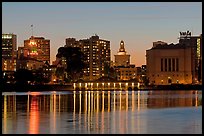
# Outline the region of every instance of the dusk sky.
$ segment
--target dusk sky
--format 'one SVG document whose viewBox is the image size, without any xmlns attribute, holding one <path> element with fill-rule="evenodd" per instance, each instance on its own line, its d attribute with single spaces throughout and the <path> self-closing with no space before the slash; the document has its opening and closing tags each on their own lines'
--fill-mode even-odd
<svg viewBox="0 0 204 136">
<path fill-rule="evenodd" d="M 24 40 L 29 39 L 32 33 L 31 26 L 33 23 L 33 35 L 43 37 L 50 40 L 51 44 L 51 62 L 54 60 L 57 53 L 58 48 L 64 46 L 66 38 L 86 39 L 96 34 L 102 39 L 109 40 L 111 43 L 111 60 L 115 60 L 114 55 L 119 51 L 119 42 L 124 39 L 126 52 L 131 55 L 131 63 L 140 66 L 146 63 L 146 50 L 151 48 L 154 42 L 160 40 L 169 43 L 178 43 L 179 32 L 188 30 L 192 32 L 192 35 L 197 36 L 202 33 L 202 2 L 134 2 L 61 2 L 2 2 L 2 33 L 13 33 L 17 35 L 17 46 L 23 46 Z"/>
</svg>

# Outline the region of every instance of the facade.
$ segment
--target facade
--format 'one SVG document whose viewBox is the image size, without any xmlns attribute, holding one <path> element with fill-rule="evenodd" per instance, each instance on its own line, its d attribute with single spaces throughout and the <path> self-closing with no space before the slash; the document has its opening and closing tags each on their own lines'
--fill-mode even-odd
<svg viewBox="0 0 204 136">
<path fill-rule="evenodd" d="M 202 73 L 201 75 L 202 71 L 202 34 L 199 36 L 191 36 L 191 32 L 187 31 L 188 32 L 180 32 L 179 43 L 181 44 L 185 44 L 185 46 L 191 48 L 192 52 L 191 50 L 192 55 L 191 53 L 192 60 L 191 58 L 192 75 L 192 79 L 193 83 L 202 83 Z"/>
<path fill-rule="evenodd" d="M 36 60 L 50 63 L 50 40 L 46 39 L 43 37 L 37 37 L 31 36 L 28 40 L 24 40 L 24 56 L 27 57 L 36 59 Z"/>
<path fill-rule="evenodd" d="M 17 71 L 18 69 L 22 69 L 35 70 L 41 68 L 44 66 L 44 62 L 42 61 L 37 60 L 33 58 L 24 57 L 24 58 L 17 59 L 17 66 L 16 64 Z"/>
<path fill-rule="evenodd" d="M 16 56 L 17 40 L 17 36 L 14 34 L 2 34 L 2 71 L 16 71 Z"/>
<path fill-rule="evenodd" d="M 83 80 L 91 81 L 96 80 L 101 77 L 105 76 L 105 65 L 111 66 L 110 65 L 110 41 L 101 39 L 96 35 L 89 38 L 90 39 L 85 39 L 77 40 L 74 38 L 68 38 L 65 40 L 66 44 L 64 47 L 80 47 L 82 52 L 84 53 L 85 59 L 84 58 L 86 65 L 87 63 L 88 67 L 84 69 Z M 58 65 L 58 67 L 66 67 L 66 62 L 65 58 L 61 57 L 63 58 L 56 58 L 56 61 L 52 64 Z"/>
<path fill-rule="evenodd" d="M 90 66 L 84 70 L 84 80 L 95 80 L 101 77 L 105 76 L 105 67 L 106 65 L 110 66 L 110 41 L 101 39 L 98 38 L 100 37 L 96 35 L 94 36 L 93 36 L 88 39 L 84 39 L 79 41 L 79 43 L 81 47 L 82 51 L 84 54 L 86 58 L 86 63 Z"/>
<path fill-rule="evenodd" d="M 116 79 L 121 80 L 127 80 L 136 79 L 137 77 L 136 72 L 137 74 L 137 70 L 135 66 L 136 65 L 131 65 L 124 67 L 125 66 L 121 66 L 115 67 L 115 68 L 118 74 L 118 78 Z"/>
<path fill-rule="evenodd" d="M 44 63 L 45 62 L 35 59 L 37 58 L 31 58 L 33 57 L 26 56 L 25 48 L 23 47 L 18 47 L 16 65 L 16 69 L 19 70 L 17 69 L 22 69 L 35 70 L 43 67 Z"/>
<path fill-rule="evenodd" d="M 147 74 L 150 84 L 161 85 L 166 85 L 174 83 L 191 84 L 192 82 L 192 71 L 193 69 L 191 64 L 192 60 L 191 56 L 192 52 L 191 48 L 187 47 L 183 44 L 162 44 L 158 43 L 157 45 L 155 44 L 151 49 L 147 50 L 146 51 L 146 56 Z"/>
<path fill-rule="evenodd" d="M 146 77 L 146 65 L 142 65 L 141 67 L 136 67 L 137 75 L 138 81 L 141 83 L 139 84 L 144 84 L 145 83 L 147 78 Z"/>
<path fill-rule="evenodd" d="M 113 55 L 115 56 L 115 63 L 114 68 L 117 72 L 118 73 L 117 78 L 119 80 L 127 80 L 136 79 L 137 77 L 136 72 L 137 74 L 137 70 L 135 66 L 136 65 L 130 65 L 130 55 L 125 51 L 125 47 L 123 46 L 125 46 L 124 41 L 121 41 L 120 43 L 120 47 L 118 52 L 117 55 Z"/>
<path fill-rule="evenodd" d="M 120 43 L 120 47 L 118 52 L 117 55 L 113 55 L 115 56 L 115 64 L 116 68 L 118 66 L 129 66 L 130 64 L 130 55 L 126 53 L 124 46 L 125 46 L 124 41 L 121 41 Z"/>
<path fill-rule="evenodd" d="M 200 36 L 201 40 L 200 38 L 200 46 L 201 44 L 200 49 L 201 54 L 200 52 L 201 56 L 200 54 L 201 57 L 201 61 L 200 59 L 201 63 L 201 66 L 200 64 L 201 73 L 200 71 L 201 78 L 200 83 L 202 83 L 202 33 Z"/>
<path fill-rule="evenodd" d="M 75 47 L 80 47 L 82 46 L 78 43 L 80 42 L 78 41 L 74 38 L 67 38 L 65 41 L 66 44 L 65 47 L 70 47 L 68 46 Z"/>
</svg>

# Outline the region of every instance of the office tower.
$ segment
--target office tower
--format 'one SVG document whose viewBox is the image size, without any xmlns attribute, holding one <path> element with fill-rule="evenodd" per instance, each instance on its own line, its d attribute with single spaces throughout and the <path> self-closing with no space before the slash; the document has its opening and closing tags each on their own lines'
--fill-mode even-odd
<svg viewBox="0 0 204 136">
<path fill-rule="evenodd" d="M 2 71 L 16 71 L 16 56 L 17 40 L 17 36 L 14 34 L 2 34 Z"/>
<path fill-rule="evenodd" d="M 65 47 L 81 47 L 79 43 L 79 41 L 78 41 L 74 38 L 67 38 L 65 41 L 66 44 Z"/>
<path fill-rule="evenodd" d="M 85 59 L 84 59 L 87 66 L 83 71 L 83 80 L 90 81 L 92 81 L 104 76 L 106 76 L 105 73 L 106 73 L 105 68 L 106 66 L 110 66 L 110 41 L 101 39 L 96 34 L 95 36 L 91 36 L 91 37 L 87 39 L 83 39 L 77 40 L 74 38 L 66 38 L 65 43 L 66 41 L 66 45 L 63 47 L 77 47 L 81 48 L 82 53 L 83 52 Z M 60 58 L 56 58 L 55 64 L 59 66 L 59 67 L 63 67 L 66 68 L 66 59 L 62 57 Z"/>
<path fill-rule="evenodd" d="M 37 37 L 31 36 L 28 40 L 24 40 L 24 56 L 27 57 L 36 59 L 36 60 L 50 63 L 50 40 L 46 39 L 43 37 Z"/>
<path fill-rule="evenodd" d="M 199 36 L 192 36 L 190 31 L 186 31 L 188 32 L 180 32 L 179 43 L 181 44 L 185 44 L 185 46 L 191 48 L 192 52 L 191 50 L 191 58 L 192 56 L 191 60 L 192 74 L 192 79 L 193 83 L 197 83 L 202 82 L 202 68 L 201 70 L 202 64 L 202 34 Z"/>
<path fill-rule="evenodd" d="M 86 58 L 86 62 L 88 65 L 88 69 L 87 67 L 84 71 L 84 80 L 95 80 L 101 77 L 106 76 L 105 73 L 106 73 L 105 68 L 106 66 L 110 66 L 110 41 L 101 39 L 98 38 L 100 37 L 96 35 L 89 38 L 90 39 L 85 39 L 79 40 L 79 43 Z"/>
</svg>

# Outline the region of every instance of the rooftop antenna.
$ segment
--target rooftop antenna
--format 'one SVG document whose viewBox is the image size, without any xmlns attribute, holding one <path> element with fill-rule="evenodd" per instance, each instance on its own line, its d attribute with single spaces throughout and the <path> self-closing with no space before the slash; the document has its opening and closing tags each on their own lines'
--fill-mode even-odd
<svg viewBox="0 0 204 136">
<path fill-rule="evenodd" d="M 33 23 L 31 26 L 32 33 L 31 37 L 33 38 Z"/>
</svg>

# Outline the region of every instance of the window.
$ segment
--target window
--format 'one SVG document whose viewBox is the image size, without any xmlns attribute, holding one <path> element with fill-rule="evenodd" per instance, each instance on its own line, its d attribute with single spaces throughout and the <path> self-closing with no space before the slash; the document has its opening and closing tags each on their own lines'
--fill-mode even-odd
<svg viewBox="0 0 204 136">
<path fill-rule="evenodd" d="M 161 71 L 163 71 L 163 58 L 161 58 Z"/>
<path fill-rule="evenodd" d="M 176 71 L 179 71 L 179 61 L 177 57 L 176 60 Z"/>
<path fill-rule="evenodd" d="M 165 71 L 167 71 L 167 59 L 165 59 Z"/>
<path fill-rule="evenodd" d="M 173 57 L 172 62 L 172 71 L 175 71 L 175 59 Z"/>
<path fill-rule="evenodd" d="M 169 57 L 168 62 L 168 71 L 171 71 L 171 59 Z"/>
</svg>

